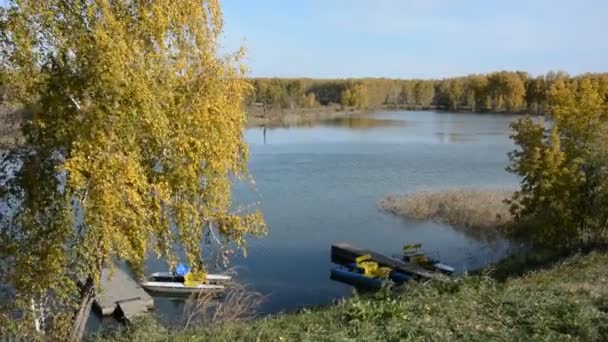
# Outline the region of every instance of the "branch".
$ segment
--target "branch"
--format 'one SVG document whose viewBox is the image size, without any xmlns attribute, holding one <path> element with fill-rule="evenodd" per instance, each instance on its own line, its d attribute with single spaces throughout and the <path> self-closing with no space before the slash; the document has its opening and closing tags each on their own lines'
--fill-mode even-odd
<svg viewBox="0 0 608 342">
<path fill-rule="evenodd" d="M 76 107 L 78 111 L 81 111 L 81 107 L 79 103 L 70 95 L 69 98 Z"/>
<path fill-rule="evenodd" d="M 221 242 L 215 233 L 213 229 L 213 227 L 209 226 L 209 230 L 211 234 L 214 239 L 218 244 L 221 248 L 222 244 Z"/>
</svg>

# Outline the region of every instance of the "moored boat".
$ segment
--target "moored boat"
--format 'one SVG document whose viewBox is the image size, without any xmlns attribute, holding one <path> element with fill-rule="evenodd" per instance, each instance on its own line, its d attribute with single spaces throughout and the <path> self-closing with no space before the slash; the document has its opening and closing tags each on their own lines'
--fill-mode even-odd
<svg viewBox="0 0 608 342">
<path fill-rule="evenodd" d="M 150 281 L 151 280 L 162 282 L 184 282 L 184 276 L 179 275 L 173 272 L 153 272 L 149 277 Z M 208 282 L 213 283 L 218 282 L 216 283 L 231 281 L 232 277 L 227 275 L 213 274 L 207 274 L 206 279 Z"/>
<path fill-rule="evenodd" d="M 448 275 L 453 273 L 454 271 L 455 273 L 455 268 L 451 266 L 444 264 L 443 264 L 439 262 L 435 261 L 433 262 L 432 263 L 432 267 L 436 270 L 443 273 L 448 274 Z"/>
<path fill-rule="evenodd" d="M 403 261 L 419 265 L 427 269 L 443 273 L 448 275 L 453 273 L 456 270 L 451 266 L 441 263 L 438 259 L 432 258 L 425 254 L 421 249 L 422 245 L 420 244 L 408 244 L 403 247 L 404 252 L 402 257 Z"/>
<path fill-rule="evenodd" d="M 354 286 L 359 289 L 377 289 L 390 283 L 399 285 L 411 279 L 412 275 L 387 267 L 379 266 L 377 262 L 372 259 L 370 255 L 365 255 L 356 258 L 356 262 L 331 269 L 330 278 L 334 280 L 339 281 Z"/>
<path fill-rule="evenodd" d="M 218 274 L 206 274 L 202 272 L 191 272 L 190 268 L 180 263 L 174 272 L 154 272 L 147 279 L 139 284 L 147 291 L 162 296 L 187 295 L 203 291 L 219 291 L 224 289 L 226 284 L 232 279 L 231 276 Z"/>
<path fill-rule="evenodd" d="M 205 283 L 194 286 L 187 286 L 182 282 L 154 281 L 145 281 L 140 284 L 147 291 L 158 294 L 173 295 L 187 295 L 198 292 L 203 291 L 218 291 L 224 289 L 224 285 L 213 284 L 209 284 Z"/>
<path fill-rule="evenodd" d="M 361 269 L 355 266 L 351 267 L 342 266 L 333 268 L 331 270 L 330 279 L 338 281 L 351 285 L 359 289 L 378 289 L 385 285 L 392 283 L 398 285 L 402 284 L 411 279 L 411 276 L 398 271 L 393 271 L 385 278 L 374 276 L 365 275 Z"/>
</svg>

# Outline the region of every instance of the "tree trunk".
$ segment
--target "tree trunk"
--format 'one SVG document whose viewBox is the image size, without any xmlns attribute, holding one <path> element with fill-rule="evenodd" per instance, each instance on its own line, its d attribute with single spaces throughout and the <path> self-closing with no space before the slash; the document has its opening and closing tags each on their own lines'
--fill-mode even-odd
<svg viewBox="0 0 608 342">
<path fill-rule="evenodd" d="M 42 324 L 44 320 L 44 315 L 40 313 L 39 314 L 40 310 L 37 308 L 35 300 L 32 297 L 31 302 L 31 308 L 34 315 L 34 326 L 37 333 L 43 333 Z"/>
<path fill-rule="evenodd" d="M 79 308 L 75 315 L 72 329 L 69 340 L 71 342 L 77 342 L 81 341 L 83 336 L 85 327 L 91 310 L 92 304 L 94 300 L 94 282 L 92 278 L 88 277 L 85 284 L 81 287 L 81 299 L 80 303 Z"/>
</svg>

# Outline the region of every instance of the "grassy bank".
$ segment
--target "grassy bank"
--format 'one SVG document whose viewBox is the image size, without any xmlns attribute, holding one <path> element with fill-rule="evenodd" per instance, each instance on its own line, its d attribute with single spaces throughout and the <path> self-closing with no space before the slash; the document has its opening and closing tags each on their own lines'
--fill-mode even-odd
<svg viewBox="0 0 608 342">
<path fill-rule="evenodd" d="M 356 341 L 418 340 L 433 341 L 457 340 L 470 341 L 523 341 L 528 340 L 559 341 L 564 340 L 587 341 L 600 341 L 608 339 L 608 254 L 604 252 L 594 252 L 584 255 L 577 255 L 558 261 L 547 268 L 502 281 L 495 280 L 490 274 L 464 277 L 448 284 L 409 284 L 405 289 L 381 292 L 370 296 L 358 296 L 331 307 L 261 319 L 250 322 L 229 324 L 213 328 L 168 331 L 149 320 L 137 323 L 132 330 L 96 339 L 100 341 L 285 341 Z"/>
<path fill-rule="evenodd" d="M 499 228 L 505 226 L 511 219 L 508 205 L 504 203 L 504 200 L 511 197 L 513 191 L 493 189 L 452 189 L 436 191 L 426 191 L 403 195 L 390 195 L 378 204 L 381 209 L 399 216 L 421 219 L 434 219 L 449 224 L 475 228 Z"/>
</svg>

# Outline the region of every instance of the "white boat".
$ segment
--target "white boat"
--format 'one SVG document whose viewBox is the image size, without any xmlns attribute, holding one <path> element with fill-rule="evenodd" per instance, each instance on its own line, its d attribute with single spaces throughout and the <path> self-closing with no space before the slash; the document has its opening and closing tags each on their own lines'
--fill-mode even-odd
<svg viewBox="0 0 608 342">
<path fill-rule="evenodd" d="M 222 290 L 225 288 L 224 284 L 232 279 L 231 276 L 216 274 L 207 274 L 205 282 L 196 286 L 184 286 L 184 277 L 171 272 L 154 272 L 149 276 L 148 280 L 141 282 L 140 284 L 146 291 L 155 293 L 161 295 L 187 295 L 202 291 L 217 291 Z"/>
<path fill-rule="evenodd" d="M 216 291 L 225 289 L 223 285 L 213 284 L 209 284 L 205 283 L 197 286 L 192 287 L 186 286 L 181 282 L 150 281 L 145 281 L 140 284 L 147 291 L 161 294 L 178 295 L 187 295 L 198 292 L 203 291 Z"/>
<path fill-rule="evenodd" d="M 451 266 L 447 265 L 437 262 L 438 263 L 433 263 L 432 265 L 437 271 L 442 272 L 447 274 L 451 274 L 455 272 L 455 268 Z"/>
<path fill-rule="evenodd" d="M 183 277 L 177 275 L 171 272 L 155 272 L 150 275 L 150 279 L 153 280 L 165 282 L 183 282 Z M 206 278 L 208 282 L 212 283 L 217 282 L 224 282 L 229 281 L 233 278 L 231 276 L 218 274 L 207 274 Z"/>
</svg>

